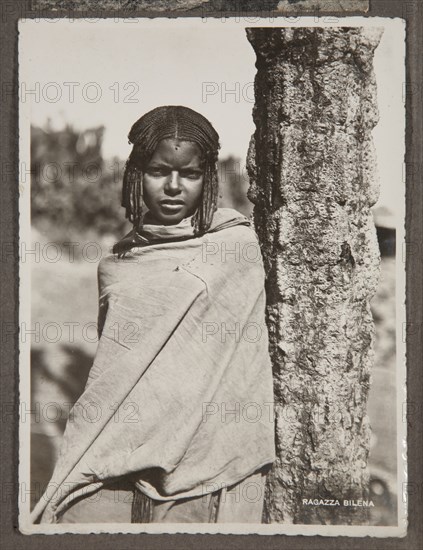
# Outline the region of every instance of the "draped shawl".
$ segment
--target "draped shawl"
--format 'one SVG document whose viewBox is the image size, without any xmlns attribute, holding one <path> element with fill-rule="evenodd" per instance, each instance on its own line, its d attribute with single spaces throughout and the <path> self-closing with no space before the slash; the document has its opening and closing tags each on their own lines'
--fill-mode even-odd
<svg viewBox="0 0 423 550">
<path fill-rule="evenodd" d="M 140 232 L 133 231 L 117 245 L 119 253 L 104 257 L 99 264 L 99 344 L 84 392 L 71 411 L 55 470 L 45 493 L 33 511 L 32 520 L 54 523 L 76 498 L 89 494 L 123 476 L 132 476 L 139 490 L 155 500 L 172 500 L 203 495 L 237 483 L 274 459 L 273 389 L 265 315 L 264 270 L 256 236 L 247 219 L 232 209 L 217 209 L 209 232 L 200 237 L 194 237 L 189 217 L 173 227 L 145 225 Z"/>
</svg>

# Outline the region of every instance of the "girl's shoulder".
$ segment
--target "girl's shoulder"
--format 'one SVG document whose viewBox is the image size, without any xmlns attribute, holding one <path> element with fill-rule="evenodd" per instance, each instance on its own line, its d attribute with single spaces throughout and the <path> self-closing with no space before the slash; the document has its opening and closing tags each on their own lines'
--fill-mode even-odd
<svg viewBox="0 0 423 550">
<path fill-rule="evenodd" d="M 251 220 L 241 213 L 231 208 L 218 208 L 213 217 L 213 222 L 207 234 L 216 234 L 220 238 L 230 238 L 232 234 L 239 236 L 243 235 L 247 237 L 255 234 Z"/>
<path fill-rule="evenodd" d="M 262 255 L 257 236 L 250 221 L 246 217 L 234 211 L 235 215 L 232 222 L 219 226 L 202 236 L 201 251 L 187 267 L 205 280 L 208 286 L 215 280 L 225 280 L 229 277 L 233 277 L 238 281 L 245 276 L 249 279 L 249 284 L 253 285 L 256 280 L 259 288 L 262 284 L 264 275 Z"/>
</svg>

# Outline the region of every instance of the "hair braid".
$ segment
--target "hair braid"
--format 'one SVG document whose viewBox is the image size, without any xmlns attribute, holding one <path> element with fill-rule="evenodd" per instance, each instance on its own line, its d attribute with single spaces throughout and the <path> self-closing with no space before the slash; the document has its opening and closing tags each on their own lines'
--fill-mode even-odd
<svg viewBox="0 0 423 550">
<path fill-rule="evenodd" d="M 128 135 L 129 142 L 133 144 L 133 148 L 126 164 L 123 178 L 122 205 L 125 209 L 126 216 L 135 227 L 139 227 L 142 220 L 142 188 L 143 172 L 161 140 L 169 138 L 173 138 L 196 143 L 201 151 L 204 165 L 203 188 L 200 204 L 192 219 L 195 235 L 204 233 L 209 229 L 217 207 L 218 189 L 217 164 L 219 146 L 219 136 L 211 124 L 205 117 L 193 110 L 182 106 L 162 106 L 148 112 L 135 122 Z"/>
</svg>

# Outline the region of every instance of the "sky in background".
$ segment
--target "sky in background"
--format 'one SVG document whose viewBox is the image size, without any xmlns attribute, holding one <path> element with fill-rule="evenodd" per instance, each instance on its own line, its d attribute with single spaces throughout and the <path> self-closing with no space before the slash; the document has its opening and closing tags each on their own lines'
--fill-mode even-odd
<svg viewBox="0 0 423 550">
<path fill-rule="evenodd" d="M 41 20 L 37 22 L 25 21 L 21 23 L 21 66 L 25 62 L 25 76 L 21 76 L 20 90 L 21 100 L 30 103 L 31 124 L 44 126 L 49 119 L 52 128 L 59 129 L 68 123 L 80 130 L 105 125 L 103 153 L 106 158 L 116 156 L 126 160 L 131 148 L 126 135 L 134 121 L 147 111 L 159 105 L 180 104 L 191 107 L 208 117 L 220 134 L 222 147 L 221 159 L 231 154 L 245 159 L 250 136 L 254 131 L 252 112 L 254 98 L 255 54 L 246 37 L 245 26 L 253 26 L 247 21 L 233 22 L 207 19 L 149 20 L 124 20 L 119 22 L 112 19 L 89 21 Z M 380 121 L 373 133 L 377 150 L 381 189 L 380 205 L 386 206 L 396 213 L 404 200 L 403 166 L 404 116 L 403 90 L 404 76 L 404 45 L 403 24 L 398 20 L 374 18 L 372 24 L 385 26 L 384 34 L 375 55 L 374 65 L 378 86 Z M 308 26 L 314 22 L 313 18 L 302 19 L 301 25 Z M 355 24 L 363 24 L 363 19 L 355 18 Z M 266 25 L 275 26 L 275 21 Z"/>
</svg>

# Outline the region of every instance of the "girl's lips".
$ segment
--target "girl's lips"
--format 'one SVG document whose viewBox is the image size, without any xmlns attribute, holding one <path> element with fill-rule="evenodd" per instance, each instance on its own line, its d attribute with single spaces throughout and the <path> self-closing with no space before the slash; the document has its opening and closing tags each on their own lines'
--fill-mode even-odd
<svg viewBox="0 0 423 550">
<path fill-rule="evenodd" d="M 172 212 L 176 212 L 180 210 L 184 205 L 185 204 L 181 201 L 161 201 L 160 204 L 162 209 L 166 211 Z"/>
</svg>

